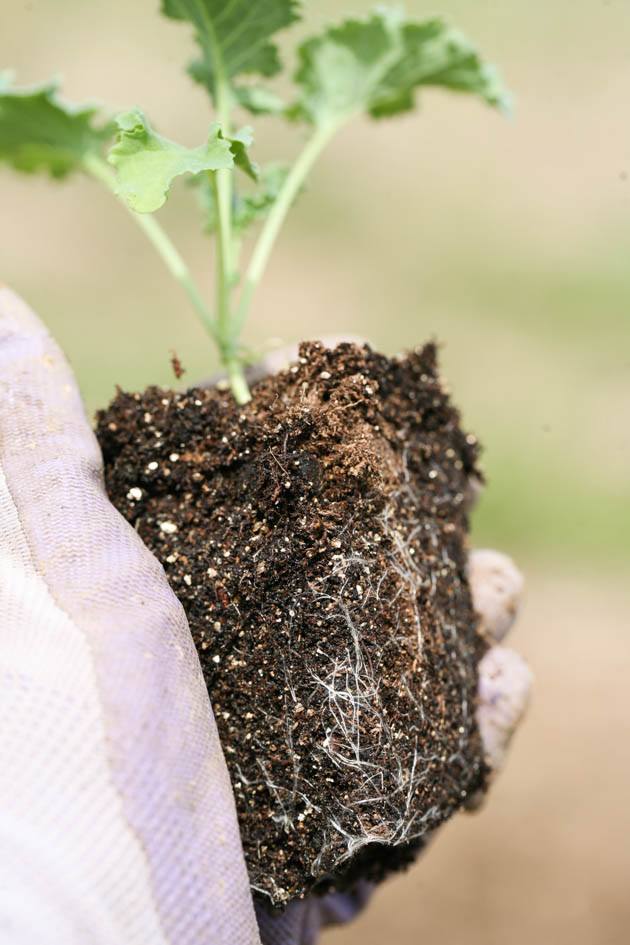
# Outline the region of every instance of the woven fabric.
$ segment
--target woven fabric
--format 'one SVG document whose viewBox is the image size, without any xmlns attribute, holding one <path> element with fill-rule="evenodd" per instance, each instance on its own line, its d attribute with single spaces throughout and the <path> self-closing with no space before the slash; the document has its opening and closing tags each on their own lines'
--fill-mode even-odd
<svg viewBox="0 0 630 945">
<path fill-rule="evenodd" d="M 161 567 L 107 500 L 102 482 L 100 453 L 84 414 L 77 388 L 63 355 L 33 313 L 6 288 L 0 289 L 0 939 L 17 945 L 46 942 L 108 945 L 210 943 L 221 945 L 253 945 L 259 941 L 228 776 L 203 679 L 182 608 L 171 591 Z"/>
</svg>

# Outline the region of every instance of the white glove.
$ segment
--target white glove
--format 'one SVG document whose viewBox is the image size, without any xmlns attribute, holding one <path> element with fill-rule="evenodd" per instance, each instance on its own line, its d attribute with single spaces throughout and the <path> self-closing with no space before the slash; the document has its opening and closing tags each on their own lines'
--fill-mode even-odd
<svg viewBox="0 0 630 945">
<path fill-rule="evenodd" d="M 230 784 L 204 682 L 183 610 L 168 585 L 161 566 L 109 502 L 102 483 L 100 451 L 86 419 L 74 379 L 62 353 L 27 306 L 6 288 L 0 288 L 0 942 L 12 945 L 143 945 L 198 943 L 253 945 L 259 941 Z"/>
</svg>

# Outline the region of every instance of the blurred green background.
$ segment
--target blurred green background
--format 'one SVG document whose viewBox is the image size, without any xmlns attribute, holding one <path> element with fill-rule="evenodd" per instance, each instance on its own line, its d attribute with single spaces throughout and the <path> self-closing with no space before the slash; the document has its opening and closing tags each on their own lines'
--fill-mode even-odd
<svg viewBox="0 0 630 945">
<path fill-rule="evenodd" d="M 620 514 L 630 475 L 630 317 L 630 104 L 630 2 L 532 3 L 443 0 L 437 8 L 466 30 L 501 69 L 516 98 L 515 118 L 509 121 L 470 99 L 430 90 L 423 96 L 421 112 L 398 120 L 352 125 L 330 148 L 293 213 L 255 307 L 246 338 L 256 345 L 274 337 L 290 341 L 326 332 L 353 331 L 367 336 L 388 353 L 435 335 L 443 344 L 442 364 L 469 426 L 483 439 L 490 488 L 475 519 L 476 537 L 542 558 L 609 566 L 628 562 L 630 514 Z M 215 367 L 215 356 L 183 295 L 120 208 L 88 180 L 54 187 L 42 180 L 12 178 L 2 173 L 2 249 L 4 274 L 38 307 L 72 359 L 90 409 L 109 400 L 115 382 L 132 389 L 153 382 L 172 384 L 167 351 L 175 347 L 188 369 L 187 380 L 202 376 Z M 117 108 L 140 104 L 164 133 L 192 144 L 202 140 L 211 115 L 203 91 L 190 83 L 179 68 L 191 51 L 190 33 L 155 16 L 157 1 L 97 3 L 5 0 L 0 15 L 2 63 L 16 68 L 20 81 L 31 83 L 61 72 L 70 100 L 97 99 Z M 205 285 L 211 281 L 211 245 L 199 235 L 195 195 L 183 185 L 161 216 Z M 282 159 L 298 150 L 300 135 L 269 119 L 257 124 L 258 156 Z M 309 19 L 315 23 L 338 9 L 338 3 L 310 2 Z M 435 5 L 414 1 L 408 8 L 419 14 L 433 13 Z M 351 0 L 341 8 L 361 12 L 371 5 Z"/>
<path fill-rule="evenodd" d="M 504 548 L 518 558 L 529 577 L 529 599 L 516 640 L 536 669 L 539 688 L 534 709 L 487 814 L 468 825 L 449 827 L 427 864 L 387 888 L 367 921 L 332 941 L 481 943 L 618 943 L 630 917 L 624 886 L 630 864 L 617 836 L 627 815 L 628 766 L 621 769 L 616 748 L 628 735 L 630 505 L 630 4 L 627 0 L 408 0 L 407 9 L 417 15 L 445 14 L 473 38 L 487 57 L 498 64 L 517 101 L 511 121 L 469 99 L 429 90 L 418 114 L 388 122 L 356 122 L 331 146 L 290 218 L 257 301 L 246 339 L 255 346 L 337 332 L 361 333 L 387 353 L 436 337 L 443 343 L 442 365 L 467 424 L 482 439 L 489 487 L 474 516 L 474 542 Z M 191 382 L 216 368 L 215 355 L 186 300 L 122 209 L 87 179 L 58 185 L 0 172 L 0 277 L 20 291 L 46 320 L 75 366 L 90 411 L 108 400 L 116 383 L 128 388 L 173 383 L 168 353 L 175 348 Z M 0 6 L 0 67 L 14 67 L 21 82 L 35 82 L 61 72 L 69 100 L 99 99 L 116 109 L 139 104 L 163 133 L 192 145 L 200 142 L 212 117 L 204 93 L 181 72 L 192 48 L 189 31 L 157 17 L 158 0 L 110 0 L 109 4 L 70 0 L 4 0 Z M 205 287 L 211 288 L 211 243 L 200 235 L 195 196 L 181 185 L 160 216 Z M 255 124 L 259 159 L 284 159 L 298 150 L 301 134 L 269 119 Z M 371 8 L 364 0 L 306 1 L 308 24 Z M 426 892 L 409 907 L 409 885 Z"/>
</svg>

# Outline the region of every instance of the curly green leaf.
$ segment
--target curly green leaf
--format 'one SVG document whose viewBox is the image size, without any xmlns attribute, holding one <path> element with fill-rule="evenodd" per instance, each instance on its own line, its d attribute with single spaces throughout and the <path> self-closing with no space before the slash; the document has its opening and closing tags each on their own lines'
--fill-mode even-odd
<svg viewBox="0 0 630 945">
<path fill-rule="evenodd" d="M 91 106 L 74 106 L 59 100 L 57 83 L 50 82 L 37 86 L 22 88 L 13 87 L 8 72 L 0 75 L 0 160 L 16 170 L 27 173 L 45 172 L 56 178 L 62 178 L 81 168 L 88 155 L 100 154 L 114 131 L 110 123 L 97 123 L 98 108 Z"/>
<path fill-rule="evenodd" d="M 208 89 L 214 97 L 218 81 L 232 81 L 237 75 L 256 74 L 268 77 L 277 74 L 281 67 L 277 48 L 271 37 L 298 20 L 300 15 L 300 3 L 295 0 L 213 0 L 162 0 L 162 11 L 167 17 L 191 23 L 202 56 L 190 66 L 191 75 Z"/>
<path fill-rule="evenodd" d="M 259 170 L 258 166 L 251 158 L 249 154 L 249 149 L 253 142 L 253 133 L 251 128 L 246 126 L 242 128 L 228 139 L 230 142 L 235 165 L 254 181 L 258 180 L 259 174 Z"/>
<path fill-rule="evenodd" d="M 211 126 L 206 143 L 197 148 L 189 149 L 158 134 L 151 128 L 142 112 L 136 109 L 120 115 L 117 119 L 118 133 L 116 143 L 109 152 L 108 160 L 116 168 L 119 195 L 124 198 L 132 209 L 140 213 L 154 212 L 164 204 L 172 184 L 176 177 L 187 174 L 195 175 L 205 172 L 234 167 L 234 161 L 230 141 L 224 138 L 218 123 Z"/>
<path fill-rule="evenodd" d="M 291 117 L 322 127 L 338 124 L 364 111 L 374 117 L 385 117 L 414 108 L 416 91 L 421 87 L 438 86 L 474 94 L 494 106 L 507 107 L 508 99 L 495 70 L 485 64 L 470 43 L 441 19 L 434 19 L 419 23 L 407 21 L 400 13 L 380 9 L 366 20 L 350 19 L 303 43 L 299 50 L 299 65 L 295 78 L 300 94 L 290 110 Z"/>
</svg>

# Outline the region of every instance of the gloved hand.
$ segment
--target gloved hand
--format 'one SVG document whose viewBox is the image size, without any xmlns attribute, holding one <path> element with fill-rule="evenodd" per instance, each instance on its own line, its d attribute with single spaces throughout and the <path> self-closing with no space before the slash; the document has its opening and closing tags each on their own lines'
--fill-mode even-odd
<svg viewBox="0 0 630 945">
<path fill-rule="evenodd" d="M 0 287 L 0 932 L 7 945 L 163 945 L 254 945 L 259 942 L 230 785 L 211 709 L 183 610 L 168 585 L 161 567 L 110 503 L 103 487 L 99 448 L 84 414 L 76 385 L 65 359 L 35 315 L 10 290 Z M 479 722 L 489 760 L 497 767 L 526 702 L 530 673 L 511 650 L 493 646 L 481 663 Z M 366 901 L 370 887 L 362 883 L 352 895 L 335 894 L 292 904 L 282 917 L 260 916 L 264 944 L 307 945 L 322 925 L 347 919 Z M 470 573 L 475 601 L 488 634 L 496 640 L 505 632 L 515 609 L 521 579 L 507 560 L 484 551 L 471 558 Z"/>
<path fill-rule="evenodd" d="M 161 566 L 109 502 L 103 487 L 100 451 L 86 418 L 74 379 L 61 352 L 32 312 L 10 290 L 0 287 L 0 940 L 8 945 L 207 945 L 255 945 L 259 940 L 230 784 L 204 682 L 183 609 L 170 589 Z"/>
</svg>

